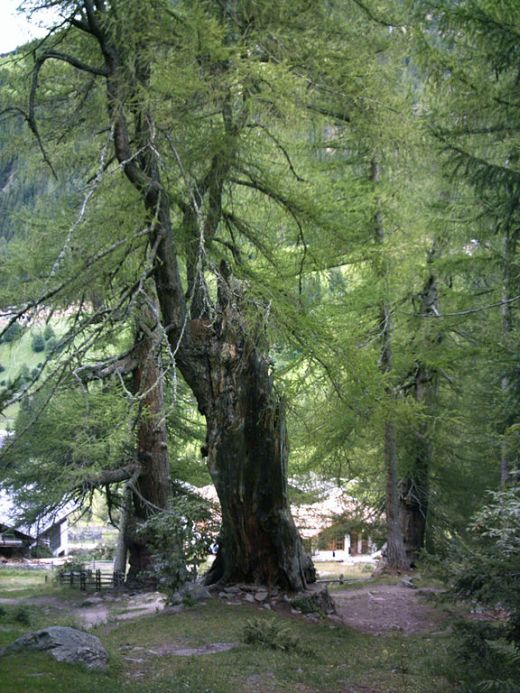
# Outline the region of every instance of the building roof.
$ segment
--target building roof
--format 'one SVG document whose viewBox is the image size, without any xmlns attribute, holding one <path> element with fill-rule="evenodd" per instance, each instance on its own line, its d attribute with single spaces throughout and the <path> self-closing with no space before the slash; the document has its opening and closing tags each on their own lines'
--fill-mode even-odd
<svg viewBox="0 0 520 693">
<path fill-rule="evenodd" d="M 76 508 L 76 504 L 71 501 L 41 517 L 38 522 L 32 524 L 28 524 L 20 520 L 19 513 L 20 509 L 15 496 L 0 487 L 0 524 L 10 527 L 25 535 L 35 539 L 54 525 L 59 524 L 69 516 Z"/>
<path fill-rule="evenodd" d="M 39 518 L 38 522 L 29 524 L 20 519 L 20 506 L 15 494 L 0 486 L 0 524 L 7 526 L 22 534 L 35 539 L 46 531 L 52 526 L 60 523 L 76 509 L 76 505 L 73 501 L 65 502 L 57 508 Z M 0 449 L 9 435 L 4 431 L 0 431 Z"/>
<path fill-rule="evenodd" d="M 294 478 L 290 479 L 291 486 L 304 491 L 315 491 L 321 499 L 313 503 L 291 503 L 291 512 L 296 525 L 302 537 L 307 538 L 318 536 L 324 529 L 330 527 L 341 516 L 348 515 L 352 516 L 367 515 L 362 505 L 346 492 L 344 488 L 329 480 L 322 479 L 315 474 L 300 478 Z M 207 500 L 218 503 L 218 498 L 215 486 L 211 484 L 200 488 L 194 488 L 195 492 Z"/>
</svg>

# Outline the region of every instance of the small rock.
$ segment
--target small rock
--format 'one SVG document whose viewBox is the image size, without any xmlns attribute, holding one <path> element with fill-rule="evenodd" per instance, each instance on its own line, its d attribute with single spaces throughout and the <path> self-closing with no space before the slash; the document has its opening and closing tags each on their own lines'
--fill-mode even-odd
<svg viewBox="0 0 520 693">
<path fill-rule="evenodd" d="M 254 598 L 256 601 L 261 602 L 265 601 L 266 598 L 267 600 L 268 594 L 266 591 L 259 591 L 255 593 Z"/>
<path fill-rule="evenodd" d="M 334 622 L 339 623 L 341 624 L 343 622 L 341 618 L 341 617 L 336 614 L 329 614 L 328 616 L 329 620 L 333 621 Z M 329 626 L 332 628 L 335 626 Z"/>
<path fill-rule="evenodd" d="M 407 587 L 412 589 L 416 589 L 416 585 L 413 582 L 413 578 L 409 576 L 405 576 L 401 579 L 400 583 L 402 586 Z"/>
<path fill-rule="evenodd" d="M 244 600 L 250 603 L 254 603 L 255 602 L 255 598 L 253 594 L 249 593 L 246 593 L 244 597 Z"/>
<path fill-rule="evenodd" d="M 247 584 L 241 584 L 238 586 L 242 592 L 254 592 L 257 588 L 255 585 Z"/>
<path fill-rule="evenodd" d="M 237 594 L 240 592 L 240 588 L 236 585 L 229 585 L 231 586 L 224 587 L 224 589 L 223 591 L 228 594 Z"/>
<path fill-rule="evenodd" d="M 272 608 L 270 604 L 268 603 L 264 603 L 263 605 L 263 609 L 264 608 L 268 610 L 271 610 Z"/>
<path fill-rule="evenodd" d="M 101 603 L 103 603 L 103 598 L 94 596 L 86 599 L 79 605 L 82 607 L 87 607 L 99 605 Z"/>
<path fill-rule="evenodd" d="M 299 614 L 303 613 L 301 611 L 297 609 L 291 608 L 290 613 L 293 614 Z"/>
</svg>

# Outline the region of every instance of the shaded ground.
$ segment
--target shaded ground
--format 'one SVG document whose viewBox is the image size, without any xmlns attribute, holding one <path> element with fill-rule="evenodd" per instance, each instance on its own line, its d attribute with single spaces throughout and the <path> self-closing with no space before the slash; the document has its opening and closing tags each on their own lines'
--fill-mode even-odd
<svg viewBox="0 0 520 693">
<path fill-rule="evenodd" d="M 433 588 L 415 589 L 399 585 L 371 585 L 364 588 L 334 591 L 333 595 L 338 616 L 345 625 L 360 631 L 373 634 L 383 634 L 397 631 L 405 634 L 424 633 L 441 630 L 448 616 L 427 602 L 427 597 L 437 590 Z"/>
</svg>

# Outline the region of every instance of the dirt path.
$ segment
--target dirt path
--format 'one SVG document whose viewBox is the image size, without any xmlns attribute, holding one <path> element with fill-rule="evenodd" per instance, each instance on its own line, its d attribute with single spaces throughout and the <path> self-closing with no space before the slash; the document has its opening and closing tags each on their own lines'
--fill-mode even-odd
<svg viewBox="0 0 520 693">
<path fill-rule="evenodd" d="M 426 601 L 427 595 L 437 591 L 433 588 L 419 589 L 413 589 L 399 585 L 375 585 L 356 589 L 335 591 L 332 595 L 337 609 L 337 615 L 345 625 L 364 632 L 374 634 L 385 634 L 393 631 L 409 634 L 441 630 L 447 616 Z"/>
<path fill-rule="evenodd" d="M 109 621 L 119 621 L 136 619 L 142 617 L 152 615 L 165 608 L 165 598 L 158 593 L 146 593 L 138 596 L 124 596 L 115 598 L 111 596 L 100 597 L 83 595 L 82 601 L 61 600 L 57 597 L 46 595 L 23 598 L 0 598 L 0 604 L 16 606 L 21 605 L 30 605 L 64 611 L 82 627 L 87 629 L 105 624 Z"/>
</svg>

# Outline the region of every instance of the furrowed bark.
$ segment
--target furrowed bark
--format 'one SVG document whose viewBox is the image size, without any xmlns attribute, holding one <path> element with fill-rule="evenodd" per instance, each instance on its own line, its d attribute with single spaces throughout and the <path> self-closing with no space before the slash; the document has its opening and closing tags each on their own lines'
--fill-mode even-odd
<svg viewBox="0 0 520 693">
<path fill-rule="evenodd" d="M 315 571 L 310 559 L 305 552 L 290 512 L 287 491 L 288 444 L 283 405 L 274 391 L 269 360 L 260 347 L 243 328 L 240 306 L 240 287 L 232 286 L 223 266 L 219 290 L 219 319 L 207 355 L 211 376 L 212 397 L 211 406 L 206 415 L 208 425 L 207 436 L 208 467 L 216 488 L 222 508 L 222 526 L 217 557 L 206 578 L 207 584 L 218 582 L 249 582 L 280 586 L 285 589 L 300 590 L 315 580 Z"/>
</svg>

